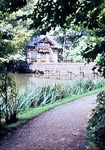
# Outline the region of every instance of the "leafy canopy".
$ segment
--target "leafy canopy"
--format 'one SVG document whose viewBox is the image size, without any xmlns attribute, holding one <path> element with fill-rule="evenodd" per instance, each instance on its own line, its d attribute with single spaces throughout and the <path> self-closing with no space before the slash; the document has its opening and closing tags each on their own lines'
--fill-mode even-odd
<svg viewBox="0 0 105 150">
<path fill-rule="evenodd" d="M 9 13 L 17 10 L 21 8 L 27 4 L 27 1 L 25 0 L 0 0 L 0 10 L 3 12 L 7 12 L 8 10 Z"/>
<path fill-rule="evenodd" d="M 96 0 L 39 0 L 36 5 L 34 11 L 33 17 L 35 25 L 35 27 L 41 26 L 46 27 L 47 25 L 47 29 L 51 29 L 51 27 L 55 27 L 58 25 L 64 27 L 65 24 L 69 24 L 73 22 L 73 23 L 78 24 L 83 23 L 85 27 L 86 26 L 87 26 L 91 29 L 100 27 L 100 23 L 103 23 L 102 18 L 103 18 L 102 16 L 104 12 L 104 8 L 105 3 L 104 0 L 94 1 Z M 70 25 L 69 26 L 70 28 Z"/>
<path fill-rule="evenodd" d="M 28 2 L 25 1 L 27 0 L 11 0 L 5 1 L 7 0 L 1 0 L 0 3 L 0 60 L 1 62 L 8 61 L 11 59 L 17 59 L 17 55 L 14 54 L 19 53 L 18 57 L 24 51 L 25 43 L 32 34 L 33 32 L 33 30 L 29 30 L 30 23 L 33 21 L 31 19 L 27 17 L 30 12 L 29 9 L 30 5 L 27 6 Z M 24 15 L 26 16 L 24 20 Z M 12 57 L 9 56 L 13 55 L 12 56 Z M 19 58 L 20 60 L 20 57 Z"/>
<path fill-rule="evenodd" d="M 105 0 L 97 0 L 99 1 L 93 0 L 48 0 L 39 0 L 36 5 L 34 11 L 33 15 L 34 23 L 34 27 L 37 27 L 38 29 L 42 29 L 42 30 L 45 34 L 46 30 L 49 30 L 53 27 L 60 26 L 63 28 L 69 28 L 72 26 L 76 25 L 81 26 L 89 30 L 92 36 L 93 34 L 95 38 L 88 40 L 88 45 L 86 49 L 82 52 L 83 57 L 85 57 L 88 62 L 93 61 L 99 56 L 99 59 L 97 64 L 99 67 L 99 71 L 104 73 L 103 74 L 105 77 L 105 67 L 104 69 L 105 63 L 105 53 L 104 55 L 105 49 L 105 4 Z"/>
<path fill-rule="evenodd" d="M 82 55 L 86 58 L 88 62 L 95 60 L 98 55 L 100 55 L 100 58 L 98 62 L 99 67 L 101 72 L 105 71 L 104 67 L 105 65 L 104 47 L 105 43 L 105 0 L 97 0 L 99 1 L 93 0 L 38 0 L 37 2 L 32 0 L 11 0 L 5 1 L 7 0 L 1 0 L 0 3 L 0 23 L 6 22 L 8 25 L 8 21 L 11 24 L 13 29 L 17 29 L 15 31 L 22 29 L 18 26 L 21 24 L 24 30 L 24 26 L 26 28 L 25 32 L 29 31 L 30 27 L 36 29 L 37 27 L 37 31 L 40 32 L 45 33 L 53 28 L 57 27 L 55 26 L 60 26 L 65 29 L 65 28 L 69 28 L 72 26 L 76 25 L 84 27 L 91 31 L 91 35 L 95 35 L 95 38 L 89 41 L 88 42 L 88 47 L 83 51 Z M 13 47 L 17 45 L 18 49 L 24 40 L 20 41 L 16 40 L 23 36 L 21 34 L 19 38 L 19 36 L 12 41 L 16 41 L 18 42 L 14 42 Z M 7 28 L 6 33 L 6 37 L 7 35 L 9 36 L 10 35 Z M 19 34 L 14 32 L 14 37 Z M 2 34 L 4 34 L 4 32 L 2 33 L 2 31 L 0 28 L 0 34 Z M 27 26 L 26 22 L 29 22 L 28 26 Z M 2 44 L 2 39 L 1 41 L 1 46 Z M 16 11 L 16 13 L 12 12 Z M 20 13 L 16 14 L 20 11 Z M 2 52 L 0 53 L 3 53 L 3 49 Z M 12 19 L 11 17 L 12 14 Z"/>
</svg>

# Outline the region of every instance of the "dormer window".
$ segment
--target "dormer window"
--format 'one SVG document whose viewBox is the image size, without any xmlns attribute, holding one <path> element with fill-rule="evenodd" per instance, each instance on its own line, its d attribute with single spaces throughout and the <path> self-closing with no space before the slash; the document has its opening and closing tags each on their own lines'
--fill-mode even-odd
<svg viewBox="0 0 105 150">
<path fill-rule="evenodd" d="M 41 43 L 36 44 L 39 46 L 44 46 L 44 43 L 41 42 Z"/>
<path fill-rule="evenodd" d="M 46 43 L 45 42 L 45 46 L 48 46 L 50 44 Z"/>
</svg>

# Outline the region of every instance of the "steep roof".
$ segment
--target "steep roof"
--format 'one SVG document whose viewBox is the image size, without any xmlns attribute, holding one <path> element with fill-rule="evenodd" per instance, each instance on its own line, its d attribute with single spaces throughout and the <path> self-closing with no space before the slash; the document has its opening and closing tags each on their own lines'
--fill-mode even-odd
<svg viewBox="0 0 105 150">
<path fill-rule="evenodd" d="M 36 45 L 38 43 L 45 38 L 47 37 L 43 35 L 39 35 L 41 36 L 35 37 L 32 38 L 32 43 L 33 41 Z"/>
<path fill-rule="evenodd" d="M 50 41 L 53 46 L 52 47 L 60 49 L 62 48 L 56 41 L 51 38 L 53 37 L 42 35 L 41 35 L 37 37 L 33 37 L 31 41 L 33 41 L 29 43 L 25 46 L 34 46 L 42 40 L 46 38 Z"/>
</svg>

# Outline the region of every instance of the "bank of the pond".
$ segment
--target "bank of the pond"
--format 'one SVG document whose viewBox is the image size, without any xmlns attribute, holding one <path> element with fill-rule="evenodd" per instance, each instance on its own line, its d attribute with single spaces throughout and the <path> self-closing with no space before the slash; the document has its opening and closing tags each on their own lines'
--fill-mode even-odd
<svg viewBox="0 0 105 150">
<path fill-rule="evenodd" d="M 56 103 L 50 104 L 48 104 L 42 107 L 32 108 L 29 109 L 22 112 L 18 114 L 18 121 L 15 123 L 14 123 L 4 126 L 4 130 L 3 128 L 1 133 L 0 133 L 1 135 L 6 134 L 9 132 L 10 132 L 24 124 L 30 120 L 47 111 L 61 105 L 72 101 L 77 100 L 80 98 L 90 95 L 99 93 L 100 92 L 105 90 L 105 87 L 101 88 L 95 90 L 89 91 L 85 93 L 70 97 L 65 98 L 55 102 Z"/>
</svg>

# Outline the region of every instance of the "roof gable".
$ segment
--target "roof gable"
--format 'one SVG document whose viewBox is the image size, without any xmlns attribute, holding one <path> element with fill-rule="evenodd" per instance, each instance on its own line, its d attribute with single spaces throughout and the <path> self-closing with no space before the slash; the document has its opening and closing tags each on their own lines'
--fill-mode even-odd
<svg viewBox="0 0 105 150">
<path fill-rule="evenodd" d="M 38 43 L 46 37 L 47 36 L 41 35 L 37 37 L 33 37 L 32 40 L 33 43 Z"/>
<path fill-rule="evenodd" d="M 53 47 L 61 49 L 59 48 L 62 48 L 58 43 L 49 36 L 41 35 L 37 37 L 33 37 L 31 41 L 33 42 L 27 44 L 27 46 L 34 46 L 39 43 L 46 38 L 47 38 L 47 39 L 51 44 Z"/>
</svg>

